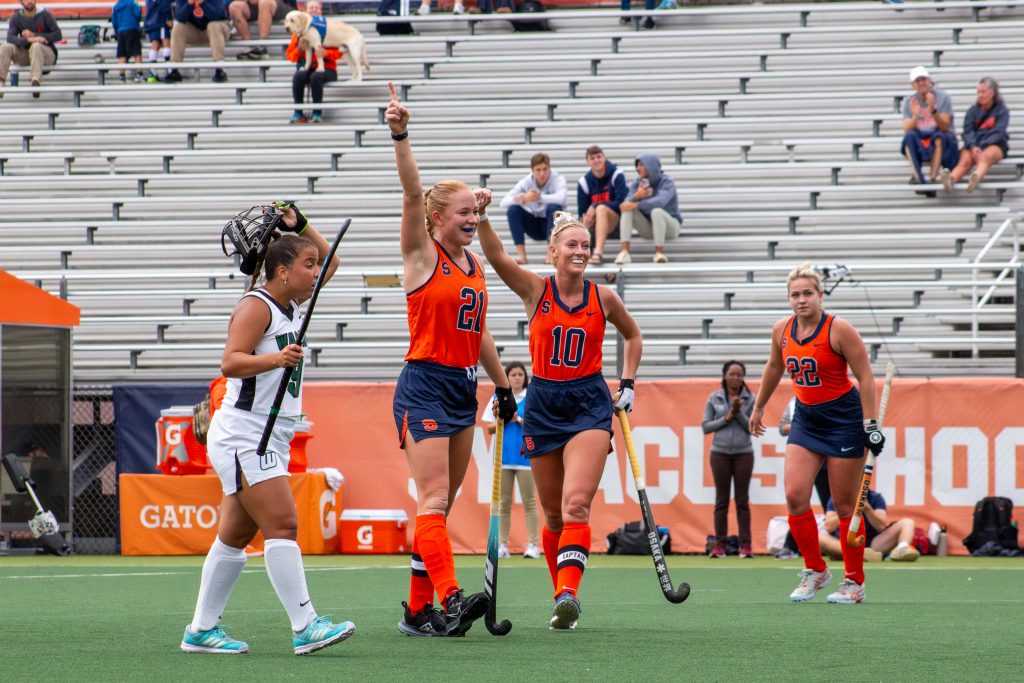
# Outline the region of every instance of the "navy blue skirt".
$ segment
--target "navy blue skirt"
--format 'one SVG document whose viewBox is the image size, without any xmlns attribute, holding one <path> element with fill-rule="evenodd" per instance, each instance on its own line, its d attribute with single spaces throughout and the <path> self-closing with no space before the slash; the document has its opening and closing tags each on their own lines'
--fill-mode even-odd
<svg viewBox="0 0 1024 683">
<path fill-rule="evenodd" d="M 582 378 L 562 381 L 549 380 L 535 376 L 530 381 L 524 408 L 523 441 L 523 451 L 528 458 L 536 457 L 556 450 L 564 445 L 580 432 L 597 429 L 612 432 L 613 405 L 610 391 L 602 374 L 598 372 Z"/>
<path fill-rule="evenodd" d="M 475 368 L 460 368 L 422 361 L 409 361 L 400 374 L 396 387 L 393 404 L 394 417 L 399 436 L 400 445 L 404 445 L 406 435 L 410 434 L 415 442 L 428 438 L 450 437 L 475 423 L 478 406 L 476 394 L 477 385 Z"/>
<path fill-rule="evenodd" d="M 859 391 L 855 386 L 849 392 L 831 401 L 814 405 L 806 405 L 797 400 L 788 442 L 804 447 L 813 452 L 831 457 L 844 458 L 861 458 L 864 454 L 863 413 Z"/>
</svg>

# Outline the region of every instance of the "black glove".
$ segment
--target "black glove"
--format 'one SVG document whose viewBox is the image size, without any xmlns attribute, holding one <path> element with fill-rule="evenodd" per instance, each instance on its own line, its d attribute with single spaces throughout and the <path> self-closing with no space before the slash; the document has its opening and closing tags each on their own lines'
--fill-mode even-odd
<svg viewBox="0 0 1024 683">
<path fill-rule="evenodd" d="M 280 211 L 285 212 L 290 208 L 294 210 L 296 217 L 296 225 L 291 227 L 286 225 L 283 219 L 277 228 L 283 232 L 293 232 L 300 235 L 308 225 L 307 219 L 295 203 L 289 200 L 281 200 L 274 203 Z"/>
<path fill-rule="evenodd" d="M 866 419 L 863 424 L 864 428 L 864 447 L 868 449 L 876 456 L 880 455 L 883 450 L 885 442 L 885 438 L 880 430 L 876 419 Z"/>
<path fill-rule="evenodd" d="M 496 387 L 497 411 L 497 416 L 505 423 L 513 422 L 516 418 L 518 410 L 516 400 L 511 388 Z"/>
</svg>

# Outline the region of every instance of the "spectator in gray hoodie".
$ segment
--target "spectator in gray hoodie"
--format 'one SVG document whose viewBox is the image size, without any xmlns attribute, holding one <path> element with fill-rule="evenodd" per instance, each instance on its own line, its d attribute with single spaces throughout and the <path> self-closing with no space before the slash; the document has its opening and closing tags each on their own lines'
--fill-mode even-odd
<svg viewBox="0 0 1024 683">
<path fill-rule="evenodd" d="M 31 84 L 34 88 L 40 85 L 44 68 L 56 64 L 57 58 L 56 43 L 62 40 L 62 32 L 53 16 L 46 9 L 36 10 L 36 0 L 21 0 L 22 9 L 13 13 L 9 20 L 6 42 L 0 45 L 0 85 L 4 85 L 12 62 L 22 66 L 30 66 Z M 38 91 L 32 94 L 38 99 Z"/>
<path fill-rule="evenodd" d="M 630 263 L 632 259 L 629 252 L 631 235 L 634 228 L 644 239 L 653 239 L 655 247 L 654 263 L 667 263 L 669 259 L 664 253 L 664 243 L 677 237 L 681 228 L 682 216 L 678 207 L 677 189 L 674 181 L 663 173 L 659 155 L 652 153 L 639 154 L 635 161 L 638 176 L 631 184 L 625 201 L 621 205 L 621 250 L 614 262 L 621 265 Z"/>
<path fill-rule="evenodd" d="M 748 424 L 754 403 L 754 397 L 745 384 L 745 364 L 731 359 L 723 365 L 721 388 L 710 395 L 706 404 L 702 425 L 703 433 L 714 433 L 711 449 L 710 463 L 716 490 L 714 517 L 716 545 L 709 554 L 713 558 L 725 556 L 730 488 L 734 486 L 741 557 L 752 557 L 751 542 L 751 520 L 749 504 L 749 489 L 754 461 L 753 448 Z"/>
<path fill-rule="evenodd" d="M 536 153 L 531 159 L 531 173 L 522 178 L 503 198 L 500 205 L 506 212 L 509 227 L 517 252 L 517 263 L 526 264 L 525 236 L 547 243 L 551 233 L 555 211 L 565 211 L 567 202 L 566 180 L 557 172 L 551 169 L 549 156 L 544 153 Z M 550 263 L 550 258 L 545 249 L 545 263 Z"/>
</svg>

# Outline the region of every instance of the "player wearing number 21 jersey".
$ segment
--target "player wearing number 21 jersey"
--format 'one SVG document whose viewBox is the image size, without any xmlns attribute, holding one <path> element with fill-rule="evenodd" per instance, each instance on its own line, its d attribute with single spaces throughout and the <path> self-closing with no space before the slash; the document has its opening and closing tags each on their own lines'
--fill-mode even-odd
<svg viewBox="0 0 1024 683">
<path fill-rule="evenodd" d="M 527 394 L 523 430 L 524 452 L 529 459 L 546 522 L 541 536 L 554 590 L 555 605 L 549 626 L 553 629 L 574 629 L 581 611 L 577 593 L 588 560 L 591 537 L 588 514 L 610 449 L 613 409 L 632 410 L 634 380 L 641 356 L 641 332 L 617 294 L 611 288 L 598 286 L 583 276 L 591 255 L 589 231 L 568 213 L 557 213 L 548 248 L 556 273 L 546 279 L 518 265 L 504 250 L 500 239 L 489 222 L 480 221 L 480 241 L 488 260 L 505 283 L 519 295 L 530 318 L 530 351 L 534 376 Z M 618 391 L 613 399 L 602 373 L 602 351 L 606 322 L 612 323 L 625 340 L 623 370 Z"/>
<path fill-rule="evenodd" d="M 829 603 L 854 604 L 864 600 L 863 544 L 857 548 L 847 544 L 847 534 L 857 501 L 866 448 L 880 454 L 885 441 L 878 430 L 875 382 L 863 342 L 853 325 L 821 309 L 824 295 L 819 274 L 808 264 L 802 264 L 789 274 L 787 285 L 793 315 L 777 322 L 772 329 L 771 354 L 763 372 L 761 385 L 750 419 L 750 433 L 760 437 L 764 432 L 764 408 L 785 372 L 789 374 L 797 400 L 786 451 L 785 484 L 789 526 L 806 564 L 799 584 L 790 597 L 795 602 L 809 601 L 832 580 L 820 551 L 816 521 L 809 505 L 814 480 L 826 456 L 828 460 L 829 485 L 840 521 L 845 577 L 838 589 L 827 597 Z M 859 387 L 854 387 L 847 374 L 851 369 Z"/>
</svg>

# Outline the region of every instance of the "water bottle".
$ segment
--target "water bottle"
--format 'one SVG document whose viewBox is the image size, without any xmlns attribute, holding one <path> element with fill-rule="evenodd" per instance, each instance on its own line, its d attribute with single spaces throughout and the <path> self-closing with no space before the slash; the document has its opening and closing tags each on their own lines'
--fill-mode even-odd
<svg viewBox="0 0 1024 683">
<path fill-rule="evenodd" d="M 939 537 L 936 554 L 938 556 L 948 556 L 948 549 L 947 534 L 944 527 Z"/>
<path fill-rule="evenodd" d="M 19 84 L 19 73 L 16 71 L 12 71 L 10 74 L 10 85 L 13 87 L 17 87 Z"/>
</svg>

